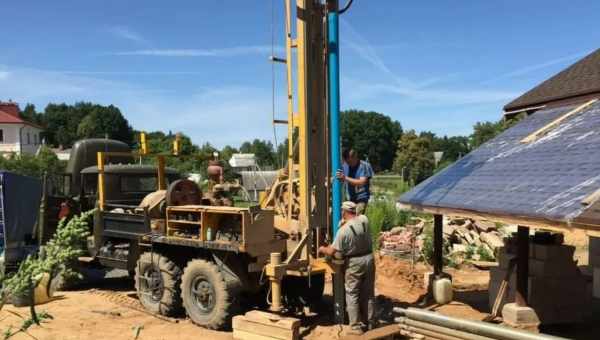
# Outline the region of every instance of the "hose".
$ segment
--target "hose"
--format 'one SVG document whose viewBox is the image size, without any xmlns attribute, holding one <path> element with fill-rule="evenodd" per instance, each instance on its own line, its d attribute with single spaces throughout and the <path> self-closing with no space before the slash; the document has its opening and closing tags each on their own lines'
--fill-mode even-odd
<svg viewBox="0 0 600 340">
<path fill-rule="evenodd" d="M 343 8 L 338 11 L 338 14 L 342 14 L 348 10 L 351 6 L 353 2 L 353 0 L 349 0 Z"/>
</svg>

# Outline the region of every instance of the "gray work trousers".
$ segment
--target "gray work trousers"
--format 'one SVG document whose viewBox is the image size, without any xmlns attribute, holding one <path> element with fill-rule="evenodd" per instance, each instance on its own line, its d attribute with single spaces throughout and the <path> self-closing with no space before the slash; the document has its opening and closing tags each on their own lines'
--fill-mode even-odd
<svg viewBox="0 0 600 340">
<path fill-rule="evenodd" d="M 375 271 L 374 258 L 372 254 L 359 257 L 352 257 L 347 260 L 345 275 L 345 289 L 347 310 L 350 326 L 355 326 L 362 322 L 366 326 L 373 322 L 374 306 L 374 295 Z"/>
</svg>

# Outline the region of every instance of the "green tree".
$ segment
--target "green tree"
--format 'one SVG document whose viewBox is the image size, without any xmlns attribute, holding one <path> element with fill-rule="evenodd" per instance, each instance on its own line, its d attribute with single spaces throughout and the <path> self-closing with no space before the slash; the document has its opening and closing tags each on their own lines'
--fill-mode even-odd
<svg viewBox="0 0 600 340">
<path fill-rule="evenodd" d="M 48 104 L 43 113 L 36 113 L 34 105 L 28 104 L 22 112 L 22 116 L 26 119 L 46 128 L 42 135 L 48 145 L 70 147 L 77 139 L 96 137 L 102 138 L 106 136 L 131 144 L 133 143 L 133 131 L 129 123 L 118 108 L 112 105 L 106 106 L 84 102 L 80 102 L 73 105 L 61 104 Z"/>
<path fill-rule="evenodd" d="M 276 168 L 278 164 L 276 160 L 276 157 L 273 145 L 270 141 L 255 139 L 251 142 L 245 142 L 241 145 L 239 149 L 241 153 L 253 153 L 255 156 L 258 164 L 262 167 L 271 167 Z"/>
<path fill-rule="evenodd" d="M 192 172 L 201 172 L 201 161 L 198 154 L 198 147 L 192 143 L 191 139 L 186 134 L 180 134 L 181 147 L 179 156 L 175 157 L 166 157 L 166 166 L 177 169 L 180 173 L 184 174 Z M 175 141 L 176 135 L 169 131 L 167 134 L 161 131 L 146 132 L 146 137 L 150 154 L 160 154 L 171 155 L 173 151 L 173 142 Z M 139 139 L 140 131 L 135 131 L 136 141 L 133 148 L 139 149 Z M 157 158 L 153 157 L 146 157 L 144 161 L 150 164 L 155 164 Z"/>
<path fill-rule="evenodd" d="M 383 114 L 371 111 L 351 110 L 342 112 L 340 126 L 343 147 L 355 149 L 364 159 L 369 161 L 376 172 L 389 169 L 392 167 L 396 150 L 396 144 L 402 134 L 402 128 L 400 123 Z"/>
<path fill-rule="evenodd" d="M 25 107 L 20 113 L 21 118 L 22 118 L 27 121 L 38 125 L 43 126 L 45 125 L 45 122 L 43 114 L 37 112 L 35 106 L 35 105 L 28 103 Z"/>
<path fill-rule="evenodd" d="M 435 133 L 428 131 L 423 131 L 418 135 L 429 140 L 431 144 L 431 152 L 444 152 L 439 164 L 444 163 L 450 164 L 471 151 L 469 137 L 459 136 L 447 137 L 449 136 L 438 137 Z"/>
<path fill-rule="evenodd" d="M 235 148 L 229 145 L 226 145 L 226 146 L 222 148 L 220 154 L 220 158 L 223 160 L 228 161 L 231 159 L 232 155 L 239 152 L 238 149 Z"/>
<path fill-rule="evenodd" d="M 74 107 L 63 103 L 64 104 L 48 104 L 44 111 L 44 119 L 46 123 L 46 130 L 44 134 L 47 143 L 54 146 L 59 146 L 70 147 L 77 139 L 77 128 L 82 119 L 85 117 L 86 113 L 80 110 L 75 110 Z"/>
<path fill-rule="evenodd" d="M 81 122 L 77 125 L 77 138 L 99 138 L 106 137 L 122 141 L 128 144 L 133 144 L 133 130 L 118 108 L 112 105 L 108 106 L 93 105 L 93 107 L 87 109 L 87 113 Z"/>
<path fill-rule="evenodd" d="M 393 170 L 398 173 L 402 174 L 412 182 L 416 184 L 424 180 L 433 174 L 434 168 L 434 158 L 430 139 L 426 137 L 421 137 L 416 134 L 414 130 L 410 130 L 402 135 L 398 143 L 398 147 L 393 166 Z"/>
<path fill-rule="evenodd" d="M 473 149 L 477 148 L 486 142 L 492 139 L 502 132 L 506 128 L 503 120 L 496 122 L 477 122 L 473 127 L 473 133 L 470 137 L 470 142 Z"/>
</svg>

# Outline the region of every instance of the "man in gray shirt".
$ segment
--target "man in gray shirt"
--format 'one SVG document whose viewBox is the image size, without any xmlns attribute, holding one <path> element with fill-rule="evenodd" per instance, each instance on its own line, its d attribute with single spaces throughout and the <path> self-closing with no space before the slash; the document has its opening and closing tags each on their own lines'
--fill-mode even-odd
<svg viewBox="0 0 600 340">
<path fill-rule="evenodd" d="M 367 216 L 356 214 L 356 204 L 350 201 L 342 203 L 342 221 L 332 245 L 320 247 L 319 252 L 333 257 L 337 253 L 345 258 L 345 284 L 347 311 L 349 318 L 350 330 L 349 334 L 362 334 L 364 328 L 372 326 L 374 321 L 373 317 L 375 270 L 371 236 L 369 230 Z"/>
</svg>

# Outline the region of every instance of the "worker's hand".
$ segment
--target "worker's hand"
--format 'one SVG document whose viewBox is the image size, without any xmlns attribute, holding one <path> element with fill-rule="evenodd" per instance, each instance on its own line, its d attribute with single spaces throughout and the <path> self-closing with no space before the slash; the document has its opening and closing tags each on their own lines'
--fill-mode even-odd
<svg viewBox="0 0 600 340">
<path fill-rule="evenodd" d="M 318 249 L 318 253 L 321 254 L 325 254 L 326 248 L 325 246 L 320 246 Z"/>
<path fill-rule="evenodd" d="M 345 180 L 345 176 L 342 170 L 337 170 L 336 174 L 336 178 L 341 181 L 344 182 Z"/>
</svg>

